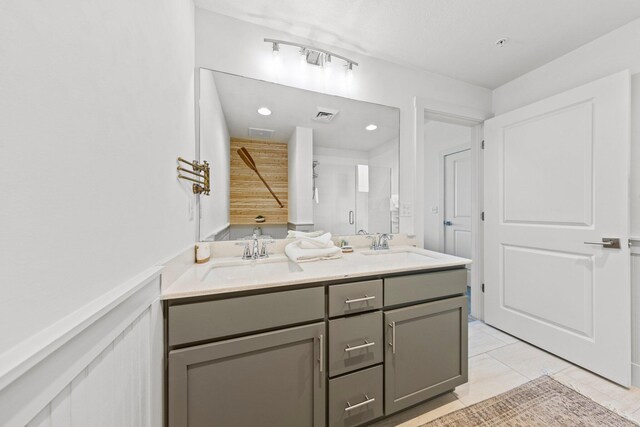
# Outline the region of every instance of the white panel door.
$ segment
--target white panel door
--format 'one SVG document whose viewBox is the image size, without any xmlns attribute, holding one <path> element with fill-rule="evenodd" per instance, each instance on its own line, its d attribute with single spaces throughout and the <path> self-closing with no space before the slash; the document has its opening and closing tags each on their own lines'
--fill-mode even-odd
<svg viewBox="0 0 640 427">
<path fill-rule="evenodd" d="M 494 118 L 485 123 L 485 306 L 486 322 L 559 356 L 625 386 L 630 385 L 630 255 L 628 245 L 629 210 L 628 202 L 630 85 L 629 74 L 624 71 Z M 620 249 L 585 242 L 602 242 L 604 238 L 620 238 Z"/>
<path fill-rule="evenodd" d="M 460 151 L 444 156 L 444 204 L 445 208 L 444 217 L 445 245 L 444 249 L 445 253 L 471 259 L 471 162 L 470 149 Z"/>
</svg>

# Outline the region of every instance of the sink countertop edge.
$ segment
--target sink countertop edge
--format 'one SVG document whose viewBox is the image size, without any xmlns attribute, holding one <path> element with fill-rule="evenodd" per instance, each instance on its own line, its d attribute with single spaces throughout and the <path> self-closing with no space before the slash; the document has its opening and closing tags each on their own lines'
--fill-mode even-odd
<svg viewBox="0 0 640 427">
<path fill-rule="evenodd" d="M 241 262 L 252 262 L 250 261 L 239 261 L 237 257 L 229 258 L 214 258 L 206 264 L 195 264 L 171 285 L 162 292 L 161 300 L 169 300 L 240 292 L 283 287 L 300 285 L 353 278 L 357 279 L 366 277 L 408 272 L 412 271 L 421 272 L 430 270 L 469 265 L 472 261 L 468 259 L 408 246 L 396 246 L 388 250 L 388 254 L 412 252 L 426 257 L 425 262 L 408 266 L 380 265 L 379 261 L 374 267 L 364 261 L 372 256 L 363 254 L 370 250 L 361 248 L 336 260 L 328 260 L 299 263 L 303 271 L 294 273 L 287 273 L 273 277 L 265 277 L 261 281 L 244 284 L 229 284 L 212 282 L 203 280 L 209 270 L 216 267 L 235 266 L 242 266 Z M 266 262 L 285 262 L 288 258 L 283 254 L 275 254 Z M 339 272 L 326 273 L 326 267 L 331 265 L 342 267 Z M 319 269 L 324 272 L 312 271 Z M 371 268 L 362 270 L 366 266 Z"/>
</svg>

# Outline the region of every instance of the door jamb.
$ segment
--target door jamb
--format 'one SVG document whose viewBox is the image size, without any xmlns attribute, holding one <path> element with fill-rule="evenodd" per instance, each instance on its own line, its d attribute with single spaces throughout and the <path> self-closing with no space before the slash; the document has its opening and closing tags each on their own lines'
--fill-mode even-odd
<svg viewBox="0 0 640 427">
<path fill-rule="evenodd" d="M 414 165 L 416 173 L 415 177 L 414 198 L 415 202 L 414 207 L 414 231 L 418 246 L 424 247 L 424 220 L 425 216 L 424 195 L 424 153 L 425 149 L 424 132 L 425 117 L 428 115 L 439 120 L 457 123 L 466 123 L 472 127 L 471 144 L 472 170 L 473 183 L 472 194 L 472 256 L 475 268 L 472 268 L 471 282 L 472 290 L 472 309 L 471 316 L 480 319 L 484 318 L 484 303 L 481 289 L 483 278 L 483 258 L 482 254 L 483 240 L 483 224 L 480 216 L 483 209 L 483 186 L 482 151 L 483 122 L 493 116 L 490 112 L 420 97 L 414 97 L 414 118 L 415 122 L 414 144 L 416 156 Z"/>
</svg>

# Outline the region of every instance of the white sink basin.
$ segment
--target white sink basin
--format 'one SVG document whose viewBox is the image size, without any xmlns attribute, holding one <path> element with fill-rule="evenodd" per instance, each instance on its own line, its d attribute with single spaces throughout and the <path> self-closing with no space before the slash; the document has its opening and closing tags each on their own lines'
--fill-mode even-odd
<svg viewBox="0 0 640 427">
<path fill-rule="evenodd" d="M 435 260 L 437 259 L 417 252 L 407 251 L 381 250 L 376 251 L 372 250 L 368 251 L 362 252 L 363 255 L 379 258 L 379 262 L 400 263 L 417 263 Z"/>
<path fill-rule="evenodd" d="M 273 275 L 303 272 L 302 268 L 297 264 L 292 262 L 285 258 L 279 259 L 249 260 L 242 260 L 231 264 L 215 265 L 207 272 L 204 278 L 205 281 L 220 280 L 234 281 L 242 279 L 247 280 L 263 278 Z"/>
</svg>

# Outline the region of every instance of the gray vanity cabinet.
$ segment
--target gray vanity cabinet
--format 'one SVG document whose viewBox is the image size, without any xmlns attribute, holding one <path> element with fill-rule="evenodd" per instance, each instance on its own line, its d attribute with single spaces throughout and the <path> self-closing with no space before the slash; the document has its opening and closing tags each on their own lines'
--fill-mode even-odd
<svg viewBox="0 0 640 427">
<path fill-rule="evenodd" d="M 326 368 L 325 347 L 325 322 L 296 327 L 170 351 L 168 358 L 168 407 L 169 427 L 264 426 L 299 426 L 320 427 L 325 425 Z"/>
<path fill-rule="evenodd" d="M 450 390 L 467 381 L 467 317 L 466 298 L 462 296 L 386 311 L 384 315 L 386 348 L 385 353 L 385 414 L 388 415 Z"/>
</svg>

